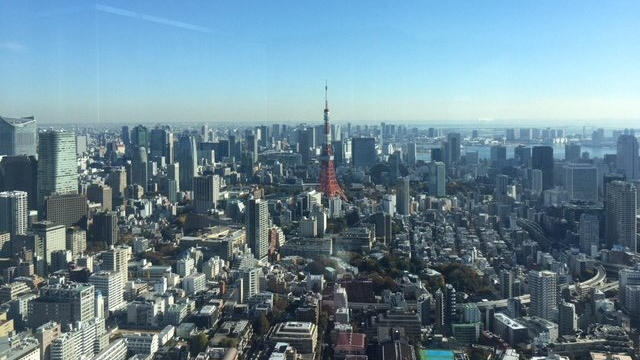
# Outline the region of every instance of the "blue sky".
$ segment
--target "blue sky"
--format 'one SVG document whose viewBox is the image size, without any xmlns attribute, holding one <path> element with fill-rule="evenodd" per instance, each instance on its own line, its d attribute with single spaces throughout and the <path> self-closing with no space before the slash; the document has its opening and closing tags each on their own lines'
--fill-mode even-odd
<svg viewBox="0 0 640 360">
<path fill-rule="evenodd" d="M 328 81 L 333 121 L 390 121 L 414 123 L 469 123 L 596 124 L 640 127 L 640 2 L 632 1 L 270 1 L 103 1 L 0 1 L 2 28 L 0 35 L 0 114 L 10 116 L 34 115 L 42 122 L 90 123 L 95 122 L 318 122 L 322 115 L 324 80 Z"/>
</svg>

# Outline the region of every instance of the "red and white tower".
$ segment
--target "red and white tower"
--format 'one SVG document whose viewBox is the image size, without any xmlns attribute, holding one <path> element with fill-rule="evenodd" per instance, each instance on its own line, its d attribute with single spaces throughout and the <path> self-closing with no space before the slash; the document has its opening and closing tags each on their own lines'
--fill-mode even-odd
<svg viewBox="0 0 640 360">
<path fill-rule="evenodd" d="M 334 156 L 331 133 L 331 126 L 329 120 L 329 113 L 327 95 L 327 86 L 325 83 L 325 97 L 324 120 L 325 134 L 321 157 L 320 155 L 321 169 L 319 185 L 319 190 L 329 198 L 334 197 L 339 197 L 346 201 L 346 196 L 338 183 L 335 172 Z"/>
</svg>

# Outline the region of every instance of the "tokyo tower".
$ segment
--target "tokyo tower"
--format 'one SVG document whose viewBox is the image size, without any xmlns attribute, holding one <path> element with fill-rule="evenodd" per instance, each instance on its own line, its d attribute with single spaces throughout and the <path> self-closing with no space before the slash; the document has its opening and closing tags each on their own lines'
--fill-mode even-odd
<svg viewBox="0 0 640 360">
<path fill-rule="evenodd" d="M 324 125 L 325 129 L 324 136 L 324 141 L 321 155 L 319 159 L 321 163 L 321 169 L 319 185 L 319 191 L 325 194 L 326 198 L 339 197 L 346 201 L 346 196 L 338 183 L 335 172 L 334 156 L 333 147 L 331 141 L 331 126 L 329 120 L 329 113 L 327 95 L 327 86 L 325 83 L 325 97 L 324 120 Z"/>
</svg>

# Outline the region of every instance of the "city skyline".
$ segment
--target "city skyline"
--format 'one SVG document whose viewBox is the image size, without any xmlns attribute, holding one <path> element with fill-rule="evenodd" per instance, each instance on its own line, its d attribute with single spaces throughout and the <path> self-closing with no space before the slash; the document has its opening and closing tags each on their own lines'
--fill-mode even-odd
<svg viewBox="0 0 640 360">
<path fill-rule="evenodd" d="M 145 2 L 67 2 L 63 5 L 33 1 L 16 4 L 2 3 L 0 7 L 6 18 L 5 31 L 0 37 L 0 52 L 5 60 L 0 75 L 11 85 L 0 90 L 0 106 L 7 117 L 35 116 L 41 124 L 71 123 L 178 122 L 242 123 L 257 122 L 316 122 L 322 109 L 322 84 L 328 79 L 333 122 L 404 122 L 412 124 L 508 125 L 516 121 L 523 125 L 609 126 L 632 127 L 640 122 L 640 110 L 636 105 L 640 89 L 639 50 L 632 45 L 640 40 L 634 28 L 639 19 L 639 5 L 633 2 L 527 3 L 446 4 L 411 2 L 401 4 L 350 2 L 324 2 L 318 5 L 283 2 L 274 5 L 248 2 L 211 4 L 200 1 L 188 4 Z"/>
</svg>

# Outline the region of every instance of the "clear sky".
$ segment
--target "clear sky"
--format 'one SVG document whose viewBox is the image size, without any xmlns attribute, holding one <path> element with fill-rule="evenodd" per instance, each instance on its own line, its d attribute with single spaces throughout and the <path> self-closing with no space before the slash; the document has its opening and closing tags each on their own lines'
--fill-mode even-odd
<svg viewBox="0 0 640 360">
<path fill-rule="evenodd" d="M 328 81 L 333 121 L 388 121 L 418 123 L 572 124 L 596 124 L 640 127 L 640 1 L 384 1 L 273 1 L 15 1 L 0 1 L 0 80 L 0 115 L 15 116 L 35 115 L 41 122 L 89 123 L 94 122 L 321 122 L 324 80 Z"/>
</svg>

